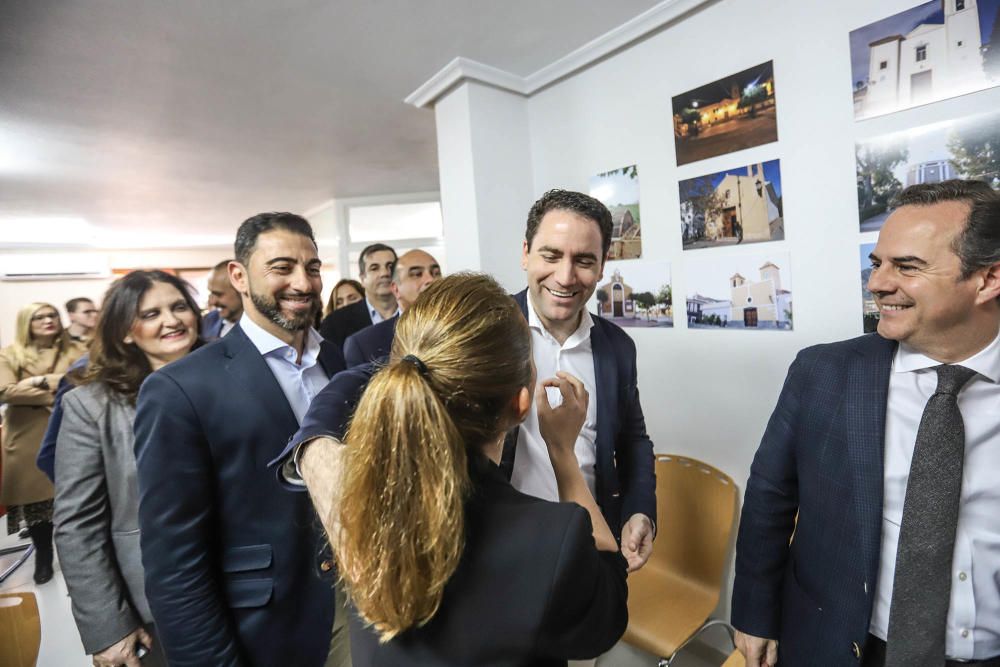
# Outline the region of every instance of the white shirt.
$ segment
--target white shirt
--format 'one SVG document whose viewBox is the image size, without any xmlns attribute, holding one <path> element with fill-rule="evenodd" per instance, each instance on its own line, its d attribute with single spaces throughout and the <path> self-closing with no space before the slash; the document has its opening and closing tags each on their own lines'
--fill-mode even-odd
<svg viewBox="0 0 1000 667">
<path fill-rule="evenodd" d="M 575 445 L 575 451 L 583 476 L 592 495 L 596 496 L 595 488 L 597 391 L 590 329 L 595 325 L 589 313 L 584 310 L 578 327 L 562 345 L 544 328 L 529 299 L 528 322 L 532 336 L 532 351 L 538 382 L 553 377 L 557 371 L 565 371 L 580 379 L 589 393 L 589 400 L 586 418 Z M 516 489 L 533 496 L 554 501 L 559 500 L 555 474 L 539 429 L 537 407 L 533 404 L 527 417 L 520 426 L 511 482 Z M 547 393 L 550 404 L 554 407 L 562 403 L 562 397 L 558 389 L 548 388 Z"/>
<path fill-rule="evenodd" d="M 297 353 L 294 348 L 257 325 L 245 312 L 240 321 L 241 328 L 263 357 L 282 390 L 300 426 L 312 399 L 323 389 L 329 379 L 318 359 L 322 338 L 313 328 L 306 330 L 305 343 L 300 364 L 296 363 Z"/>
<path fill-rule="evenodd" d="M 222 320 L 222 325 L 220 331 L 219 338 L 224 337 L 236 324 L 236 322 L 232 322 L 224 318 Z"/>
<path fill-rule="evenodd" d="M 982 351 L 959 364 L 977 372 L 957 397 L 965 428 L 965 451 L 960 508 L 952 566 L 953 573 L 946 639 L 946 656 L 959 659 L 983 659 L 1000 654 L 1000 484 L 996 481 L 1000 472 L 1000 340 L 999 336 Z M 870 632 L 883 639 L 887 636 L 896 554 L 907 482 L 919 423 L 927 402 L 937 387 L 937 373 L 931 369 L 938 363 L 901 343 L 895 355 L 889 384 L 885 434 L 883 519 L 880 563 Z"/>
<path fill-rule="evenodd" d="M 377 324 L 397 315 L 401 314 L 401 310 L 397 307 L 397 311 L 389 318 L 385 318 L 372 304 L 366 297 L 365 302 L 373 325 Z"/>
</svg>

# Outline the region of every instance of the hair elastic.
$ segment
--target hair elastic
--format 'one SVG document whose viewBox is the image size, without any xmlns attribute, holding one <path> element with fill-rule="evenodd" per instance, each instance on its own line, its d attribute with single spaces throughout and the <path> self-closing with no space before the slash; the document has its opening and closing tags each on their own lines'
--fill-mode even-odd
<svg viewBox="0 0 1000 667">
<path fill-rule="evenodd" d="M 401 358 L 401 362 L 407 362 L 413 364 L 418 370 L 421 375 L 425 377 L 429 374 L 429 369 L 423 361 L 413 354 L 408 354 Z"/>
</svg>

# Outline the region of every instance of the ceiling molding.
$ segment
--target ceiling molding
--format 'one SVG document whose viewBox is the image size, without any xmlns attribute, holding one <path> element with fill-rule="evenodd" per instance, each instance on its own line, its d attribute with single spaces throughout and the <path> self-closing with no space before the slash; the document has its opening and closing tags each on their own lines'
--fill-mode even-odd
<svg viewBox="0 0 1000 667">
<path fill-rule="evenodd" d="M 421 108 L 432 108 L 437 101 L 459 83 L 473 81 L 528 97 L 561 79 L 586 68 L 622 48 L 655 32 L 688 13 L 714 0 L 665 0 L 655 6 L 526 77 L 522 77 L 482 63 L 458 56 L 404 99 L 405 103 Z"/>
</svg>

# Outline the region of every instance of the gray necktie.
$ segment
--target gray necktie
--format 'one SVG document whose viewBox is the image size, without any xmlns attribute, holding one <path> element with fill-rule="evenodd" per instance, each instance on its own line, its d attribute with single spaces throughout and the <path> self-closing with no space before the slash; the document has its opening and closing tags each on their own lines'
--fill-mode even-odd
<svg viewBox="0 0 1000 667">
<path fill-rule="evenodd" d="M 938 375 L 937 390 L 927 402 L 919 426 L 906 490 L 895 566 L 887 642 L 886 667 L 944 667 L 946 622 L 950 602 L 951 568 L 960 500 L 965 448 L 965 430 L 956 395 L 977 372 L 958 365 L 940 365 L 935 368 Z"/>
</svg>

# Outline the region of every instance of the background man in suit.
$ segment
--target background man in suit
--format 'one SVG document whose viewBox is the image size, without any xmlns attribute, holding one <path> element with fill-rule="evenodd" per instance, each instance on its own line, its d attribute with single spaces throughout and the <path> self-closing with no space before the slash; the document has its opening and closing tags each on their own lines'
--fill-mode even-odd
<svg viewBox="0 0 1000 667">
<path fill-rule="evenodd" d="M 615 324 L 587 312 L 586 305 L 602 276 L 611 241 L 612 225 L 610 211 L 599 201 L 581 193 L 552 189 L 535 202 L 529 213 L 521 263 L 527 274 L 528 288 L 515 296 L 531 327 L 533 354 L 538 378 L 552 377 L 563 370 L 581 379 L 591 397 L 587 417 L 575 446 L 582 473 L 633 571 L 645 564 L 651 554 L 656 512 L 653 446 L 646 432 L 637 386 L 635 343 Z M 539 431 L 537 410 L 534 405 L 525 421 L 506 440 L 503 459 L 515 489 L 548 500 L 559 500 L 555 476 Z M 549 392 L 550 404 L 559 404 L 559 392 Z"/>
<path fill-rule="evenodd" d="M 226 335 L 239 321 L 243 312 L 243 307 L 241 297 L 229 280 L 229 263 L 233 260 L 224 260 L 214 267 L 207 284 L 209 295 L 208 305 L 212 309 L 203 319 L 202 338 L 207 341 L 212 341 Z"/>
<path fill-rule="evenodd" d="M 242 297 L 244 315 L 228 336 L 151 375 L 140 390 L 135 421 L 136 451 L 140 496 L 139 515 L 147 594 L 170 665 L 350 665 L 345 633 L 336 630 L 331 654 L 331 628 L 334 624 L 332 581 L 321 579 L 317 562 L 320 546 L 319 527 L 307 497 L 281 490 L 265 466 L 297 429 L 310 401 L 333 374 L 344 368 L 337 346 L 326 344 L 310 325 L 320 304 L 321 264 L 309 224 L 297 215 L 265 212 L 244 222 L 237 234 L 235 260 L 229 264 L 230 279 Z"/>
<path fill-rule="evenodd" d="M 407 252 L 400 256 L 395 263 L 392 275 L 391 289 L 398 305 L 400 313 L 410 306 L 427 286 L 442 276 L 440 266 L 435 258 L 423 250 L 416 249 Z M 344 355 L 347 366 L 352 367 L 386 357 L 390 352 L 399 315 L 362 330 L 347 338 L 344 345 Z"/>
<path fill-rule="evenodd" d="M 365 289 L 365 298 L 361 301 L 334 311 L 323 320 L 320 326 L 321 335 L 342 349 L 347 338 L 361 329 L 388 320 L 399 313 L 397 302 L 391 288 L 391 279 L 394 265 L 397 259 L 396 251 L 385 244 L 377 243 L 368 246 L 362 250 L 359 259 L 360 279 Z"/>
<path fill-rule="evenodd" d="M 67 330 L 70 337 L 74 340 L 85 343 L 89 341 L 97 322 L 99 311 L 91 299 L 83 297 L 77 297 L 66 302 L 65 306 L 70 324 Z"/>
<path fill-rule="evenodd" d="M 871 259 L 873 268 L 868 285 L 880 309 L 879 333 L 805 349 L 795 359 L 750 470 L 738 539 L 732 614 L 738 645 L 752 665 L 861 665 L 945 665 L 950 658 L 1000 665 L 1000 599 L 996 583 L 1000 575 L 1000 533 L 996 530 L 1000 493 L 995 476 L 1000 464 L 1000 436 L 996 407 L 1000 398 L 1000 199 L 984 182 L 949 181 L 908 187 L 882 229 Z M 950 426 L 942 426 L 941 408 L 950 400 Z M 961 380 L 945 386 L 953 375 Z"/>
</svg>

